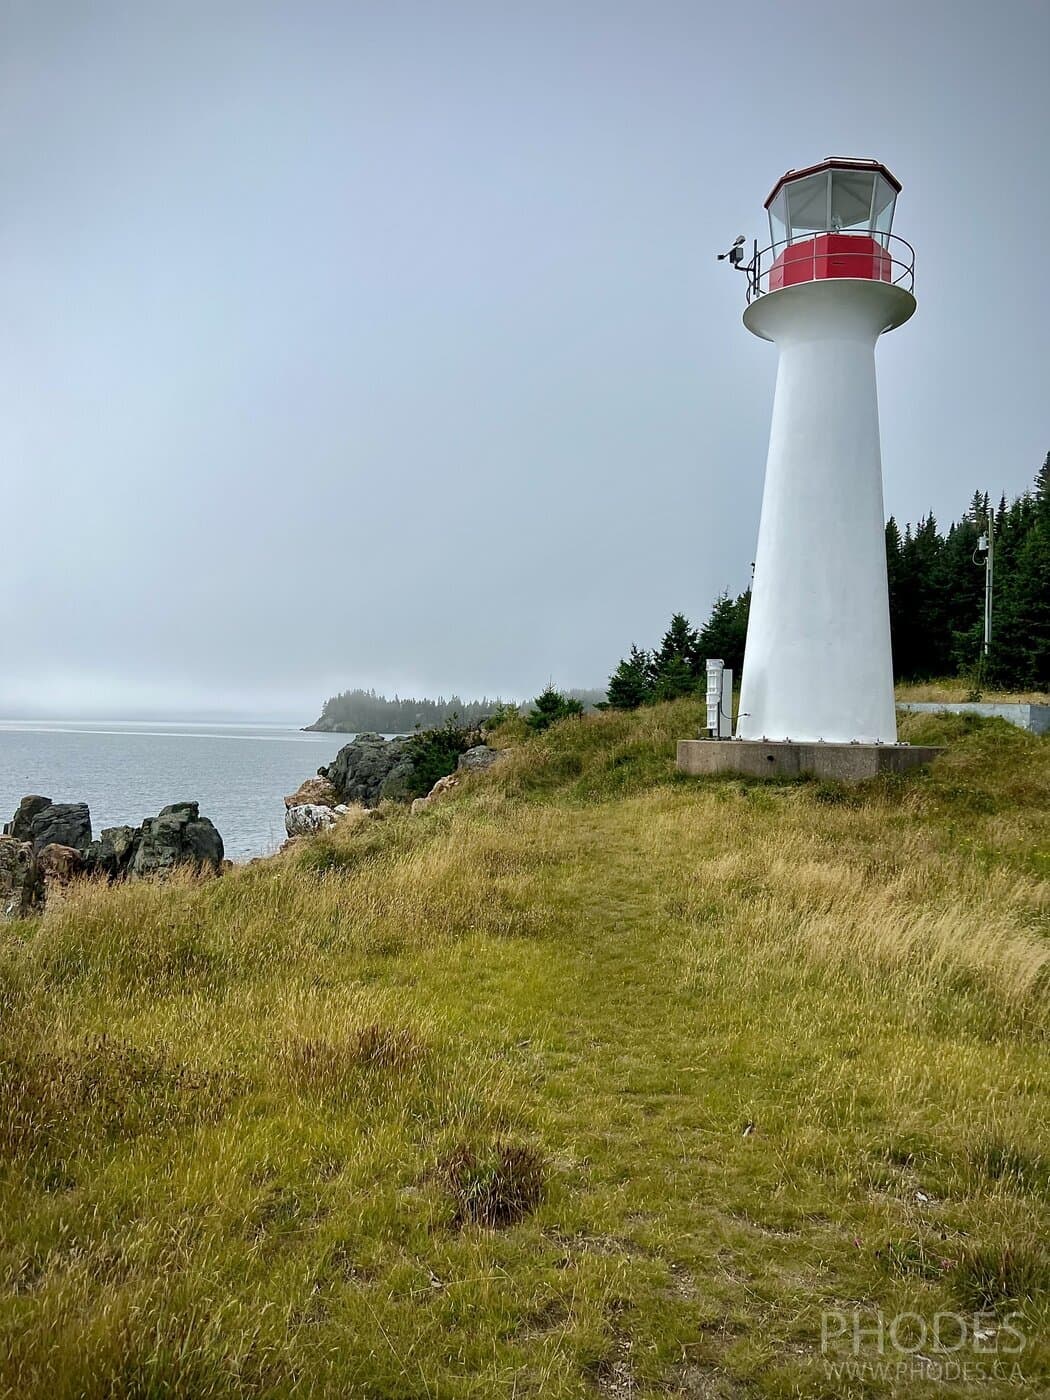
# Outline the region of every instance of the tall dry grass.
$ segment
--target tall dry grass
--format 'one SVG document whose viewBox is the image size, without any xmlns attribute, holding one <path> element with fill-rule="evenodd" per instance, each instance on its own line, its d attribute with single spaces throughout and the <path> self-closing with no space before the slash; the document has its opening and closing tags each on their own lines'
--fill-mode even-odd
<svg viewBox="0 0 1050 1400">
<path fill-rule="evenodd" d="M 972 698 L 973 686 L 963 678 L 947 678 L 920 682 L 898 684 L 895 689 L 897 700 L 904 702 L 926 702 L 941 703 L 964 702 Z M 988 703 L 1050 703 L 1050 694 L 1044 691 L 1006 691 L 993 688 L 981 689 L 981 701 Z"/>
</svg>

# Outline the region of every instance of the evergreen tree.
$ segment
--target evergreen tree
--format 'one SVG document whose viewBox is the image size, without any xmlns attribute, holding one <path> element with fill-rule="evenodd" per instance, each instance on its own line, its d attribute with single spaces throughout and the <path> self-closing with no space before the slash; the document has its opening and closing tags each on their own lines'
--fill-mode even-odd
<svg viewBox="0 0 1050 1400">
<path fill-rule="evenodd" d="M 543 731 L 560 720 L 582 714 L 583 706 L 579 700 L 563 695 L 554 688 L 551 683 L 534 701 L 534 708 L 526 717 L 526 722 L 535 732 Z"/>
<path fill-rule="evenodd" d="M 968 671 L 978 662 L 982 648 L 985 575 L 977 549 L 978 540 L 988 527 L 988 497 L 978 492 L 973 497 L 968 510 L 960 521 L 951 525 L 939 551 L 934 569 L 933 590 L 937 597 L 938 616 L 944 631 L 940 653 L 945 663 L 942 674 L 958 674 Z"/>
<path fill-rule="evenodd" d="M 620 661 L 616 670 L 610 678 L 607 693 L 608 708 L 628 710 L 635 709 L 643 704 L 650 703 L 653 697 L 653 690 L 650 678 L 652 659 L 649 653 L 632 644 L 628 657 Z"/>
<path fill-rule="evenodd" d="M 899 651 L 903 644 L 904 624 L 902 610 L 904 606 L 904 568 L 902 556 L 902 538 L 895 518 L 891 516 L 886 525 L 885 531 L 889 609 L 894 671 L 896 676 L 900 672 L 901 658 Z"/>
<path fill-rule="evenodd" d="M 995 600 L 990 668 L 991 675 L 999 684 L 1022 689 L 1050 689 L 1050 453 L 1037 476 L 1034 493 L 1014 503 L 1005 517 L 1002 541 L 996 539 Z"/>
<path fill-rule="evenodd" d="M 727 667 L 733 669 L 735 677 L 739 678 L 742 671 L 751 596 L 749 589 L 734 599 L 730 598 L 728 592 L 724 592 L 716 599 L 709 617 L 699 634 L 698 650 L 702 667 L 708 658 L 721 658 Z"/>
<path fill-rule="evenodd" d="M 670 700 L 696 691 L 701 665 L 698 650 L 698 635 L 683 613 L 675 613 L 659 647 L 652 657 L 649 674 L 654 696 L 660 700 Z"/>
<path fill-rule="evenodd" d="M 920 520 L 914 532 L 907 525 L 901 547 L 897 582 L 898 588 L 897 613 L 898 633 L 893 639 L 898 676 L 917 679 L 945 674 L 950 662 L 950 642 L 945 638 L 941 602 L 941 591 L 936 565 L 943 542 L 937 532 L 936 522 L 932 514 Z"/>
<path fill-rule="evenodd" d="M 658 701 L 669 701 L 697 692 L 699 684 L 696 673 L 688 661 L 682 656 L 672 655 L 662 666 L 657 676 L 652 690 L 653 698 Z"/>
</svg>

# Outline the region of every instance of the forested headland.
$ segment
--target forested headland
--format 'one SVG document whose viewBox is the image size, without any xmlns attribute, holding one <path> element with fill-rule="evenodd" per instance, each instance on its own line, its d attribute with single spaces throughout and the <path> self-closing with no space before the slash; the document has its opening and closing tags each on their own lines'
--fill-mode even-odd
<svg viewBox="0 0 1050 1400">
<path fill-rule="evenodd" d="M 520 706 L 517 701 L 507 702 L 498 697 L 467 701 L 456 695 L 431 699 L 388 697 L 356 687 L 326 700 L 320 718 L 306 728 L 313 731 L 358 733 L 374 731 L 383 734 L 404 734 L 420 729 L 432 729 L 451 723 L 466 727 L 473 727 L 494 715 L 506 711 L 508 704 L 513 708 L 528 709 L 528 701 Z M 589 709 L 604 699 L 604 691 L 595 689 L 577 689 L 563 692 L 567 697 L 578 700 L 584 710 Z"/>
</svg>

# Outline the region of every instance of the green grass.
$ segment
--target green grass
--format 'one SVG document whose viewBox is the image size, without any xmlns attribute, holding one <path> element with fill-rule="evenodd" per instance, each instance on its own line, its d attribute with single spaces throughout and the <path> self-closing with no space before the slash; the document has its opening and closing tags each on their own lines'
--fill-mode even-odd
<svg viewBox="0 0 1050 1400">
<path fill-rule="evenodd" d="M 674 740 L 697 732 L 700 707 L 682 702 L 635 713 L 586 717 L 527 740 L 511 726 L 512 755 L 415 818 L 399 808 L 213 882 L 87 890 L 42 922 L 5 925 L 0 936 L 0 1393 L 21 1397 L 228 1396 L 449 1397 L 994 1395 L 1049 1389 L 1050 1187 L 1046 853 L 1050 844 L 1050 746 L 999 722 L 910 716 L 903 737 L 948 745 L 929 773 L 847 789 L 827 784 L 680 780 L 673 771 Z M 981 1312 L 1024 1331 L 1023 1378 L 970 1381 L 929 1379 L 826 1374 L 820 1315 L 857 1308 L 864 1318 Z"/>
</svg>

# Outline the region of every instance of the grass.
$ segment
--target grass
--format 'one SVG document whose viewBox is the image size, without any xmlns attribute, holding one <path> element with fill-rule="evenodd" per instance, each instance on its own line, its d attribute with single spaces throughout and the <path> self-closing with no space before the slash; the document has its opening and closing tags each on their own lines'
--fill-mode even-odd
<svg viewBox="0 0 1050 1400">
<path fill-rule="evenodd" d="M 928 773 L 862 785 L 681 780 L 673 771 L 674 739 L 696 733 L 701 708 L 682 702 L 632 714 L 590 715 L 526 740 L 512 723 L 510 756 L 416 818 L 399 808 L 213 881 L 87 889 L 42 922 L 4 925 L 0 939 L 0 1394 L 22 1397 L 213 1396 L 451 1397 L 999 1395 L 1050 1389 L 1050 1193 L 1047 890 L 1050 746 L 999 721 L 909 715 L 903 737 L 947 746 Z M 891 1373 L 831 1374 L 821 1350 L 821 1316 L 856 1309 L 866 1326 L 901 1315 L 982 1314 L 987 1333 L 1026 1338 L 1017 1376 L 938 1380 L 929 1346 L 903 1390 Z"/>
<path fill-rule="evenodd" d="M 896 688 L 897 699 L 902 702 L 932 702 L 937 703 L 966 702 L 972 698 L 970 694 L 972 683 L 963 678 L 956 677 L 919 682 L 899 684 Z M 985 703 L 1050 703 L 1050 694 L 1040 691 L 1010 692 L 981 687 L 981 701 Z"/>
</svg>

